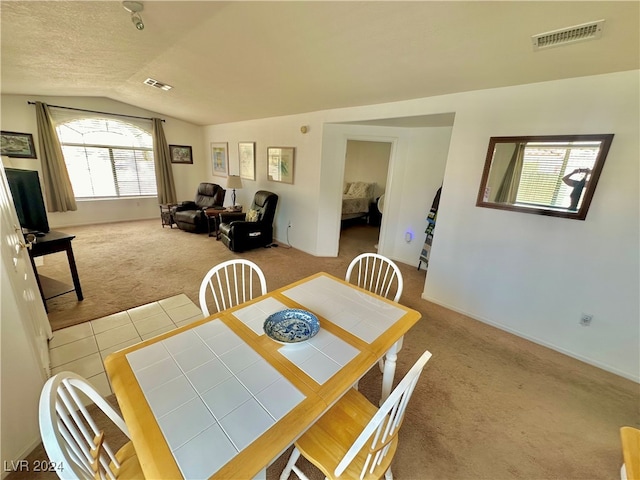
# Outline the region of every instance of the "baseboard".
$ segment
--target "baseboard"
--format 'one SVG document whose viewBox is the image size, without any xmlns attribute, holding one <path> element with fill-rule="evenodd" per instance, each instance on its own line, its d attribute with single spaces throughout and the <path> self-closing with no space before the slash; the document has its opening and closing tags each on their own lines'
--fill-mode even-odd
<svg viewBox="0 0 640 480">
<path fill-rule="evenodd" d="M 37 438 L 32 444 L 26 447 L 23 451 L 19 453 L 16 459 L 10 460 L 4 460 L 3 463 L 2 473 L 0 479 L 3 479 L 8 476 L 12 472 L 11 467 L 12 463 L 19 469 L 21 465 L 23 465 L 23 472 L 27 472 L 26 468 L 33 468 L 33 466 L 25 464 L 20 464 L 19 462 L 27 458 L 30 453 L 40 445 L 42 439 Z M 9 464 L 7 465 L 7 461 Z"/>
<path fill-rule="evenodd" d="M 85 222 L 72 223 L 68 223 L 64 225 L 60 225 L 50 226 L 50 230 L 61 230 L 65 228 L 107 224 L 112 223 L 118 223 L 133 222 L 145 220 L 152 220 L 154 219 L 158 221 L 160 226 L 160 217 L 157 215 L 153 215 L 151 216 L 143 217 L 131 219 L 116 219 L 95 221 Z"/>
<path fill-rule="evenodd" d="M 640 377 L 636 377 L 609 365 L 599 362 L 553 344 L 529 335 L 495 321 L 481 317 L 448 304 L 441 302 L 429 297 L 423 293 L 420 298 L 428 301 L 476 320 L 530 341 L 583 362 L 632 381 L 636 383 L 640 383 Z"/>
<path fill-rule="evenodd" d="M 291 248 L 297 249 L 298 250 L 304 253 L 306 253 L 312 256 L 319 257 L 316 253 L 308 251 L 307 250 L 296 247 L 293 246 L 288 240 L 288 239 L 283 240 L 274 236 L 273 241 L 276 242 L 286 249 Z"/>
</svg>

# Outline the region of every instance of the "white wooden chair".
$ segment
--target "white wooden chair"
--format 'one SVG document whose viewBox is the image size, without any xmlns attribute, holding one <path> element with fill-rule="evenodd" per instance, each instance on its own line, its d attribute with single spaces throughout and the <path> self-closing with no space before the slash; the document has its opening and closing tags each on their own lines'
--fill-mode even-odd
<svg viewBox="0 0 640 480">
<path fill-rule="evenodd" d="M 621 441 L 623 454 L 623 461 L 620 472 L 621 480 L 640 480 L 640 429 L 629 426 L 624 426 L 620 428 Z"/>
<path fill-rule="evenodd" d="M 382 405 L 378 409 L 355 389 L 351 389 L 296 441 L 294 449 L 279 480 L 287 480 L 292 470 L 303 480 L 309 480 L 295 464 L 301 454 L 322 471 L 327 479 L 379 479 L 384 475 L 387 480 L 392 480 L 393 476 L 391 472 L 390 466 L 398 445 L 398 433 L 403 421 L 406 408 L 420 375 L 431 356 L 430 351 L 425 351 Z"/>
<path fill-rule="evenodd" d="M 346 273 L 345 280 L 378 295 L 392 299 L 394 302 L 398 302 L 402 294 L 403 288 L 403 277 L 397 265 L 389 259 L 377 253 L 364 253 L 354 258 L 349 265 Z"/>
<path fill-rule="evenodd" d="M 86 408 L 87 398 L 103 411 L 108 418 L 129 438 L 129 433 L 124 421 L 105 399 L 83 378 L 73 372 L 61 372 L 50 378 L 45 384 L 41 393 L 39 405 L 39 422 L 42 441 L 47 454 L 60 479 L 86 480 L 101 479 L 140 479 L 144 478 L 134 447 L 130 441 L 114 453 Z"/>
<path fill-rule="evenodd" d="M 244 259 L 236 259 L 220 263 L 207 272 L 200 286 L 199 297 L 200 307 L 205 317 L 210 315 L 207 300 L 208 293 L 212 294 L 217 313 L 256 297 L 267 293 L 266 280 L 262 271 L 255 263 Z"/>
<path fill-rule="evenodd" d="M 349 265 L 345 276 L 345 280 L 371 292 L 392 300 L 397 303 L 402 295 L 403 287 L 403 278 L 399 268 L 393 261 L 382 255 L 375 253 L 363 253 L 354 258 Z M 403 342 L 403 338 L 401 336 L 396 345 L 395 355 L 402 348 Z M 384 371 L 384 363 L 385 359 L 381 358 L 379 362 L 380 371 Z"/>
</svg>

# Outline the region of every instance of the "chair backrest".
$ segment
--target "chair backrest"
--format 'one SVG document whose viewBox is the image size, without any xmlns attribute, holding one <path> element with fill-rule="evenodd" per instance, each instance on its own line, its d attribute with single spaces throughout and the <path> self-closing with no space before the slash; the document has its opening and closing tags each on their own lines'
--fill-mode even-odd
<svg viewBox="0 0 640 480">
<path fill-rule="evenodd" d="M 340 476 L 363 448 L 368 444 L 369 452 L 360 475 L 361 480 L 367 473 L 367 469 L 369 474 L 380 464 L 390 451 L 393 442 L 397 442 L 397 436 L 402 423 L 408 402 L 411 397 L 421 373 L 431 356 L 430 351 L 425 351 L 389 396 L 363 430 L 337 466 L 334 472 L 335 476 Z"/>
<path fill-rule="evenodd" d="M 194 201 L 199 208 L 209 208 L 215 206 L 223 206 L 226 190 L 217 184 L 204 182 L 199 184 L 197 192 Z"/>
<path fill-rule="evenodd" d="M 622 480 L 640 480 L 640 429 L 629 426 L 624 426 L 620 428 L 621 441 L 623 456 L 623 463 L 620 472 Z"/>
<path fill-rule="evenodd" d="M 113 451 L 102 437 L 101 432 L 85 406 L 87 398 L 103 411 L 112 422 L 128 437 L 129 433 L 123 419 L 85 379 L 72 372 L 61 372 L 50 378 L 45 384 L 41 393 L 39 405 L 39 424 L 44 447 L 51 462 L 62 467 L 55 471 L 61 479 L 93 479 L 97 476 L 94 469 L 98 470 L 99 478 L 115 479 L 117 476 L 108 465 L 113 461 L 115 468 L 121 467 Z M 97 454 L 98 462 L 94 461 Z"/>
<path fill-rule="evenodd" d="M 402 294 L 403 288 L 403 277 L 397 265 L 389 259 L 381 255 L 374 253 L 364 253 L 354 258 L 349 265 L 346 273 L 345 280 L 378 295 L 388 298 L 393 294 L 393 301 L 398 302 Z M 351 278 L 353 273 L 355 273 L 354 278 Z"/>
<path fill-rule="evenodd" d="M 255 263 L 244 259 L 236 259 L 227 261 L 217 265 L 207 272 L 201 283 L 199 294 L 200 307 L 205 317 L 210 315 L 207 301 L 208 291 L 212 294 L 217 313 L 249 300 L 253 298 L 267 293 L 266 280 L 262 271 Z"/>
<path fill-rule="evenodd" d="M 278 195 L 268 191 L 260 190 L 255 193 L 251 209 L 258 212 L 258 222 L 262 222 L 266 224 L 271 225 L 273 222 L 275 215 L 276 208 L 278 200 Z"/>
<path fill-rule="evenodd" d="M 380 214 L 383 214 L 383 211 L 385 199 L 385 194 L 383 194 L 377 199 L 376 204 L 376 206 Z"/>
</svg>

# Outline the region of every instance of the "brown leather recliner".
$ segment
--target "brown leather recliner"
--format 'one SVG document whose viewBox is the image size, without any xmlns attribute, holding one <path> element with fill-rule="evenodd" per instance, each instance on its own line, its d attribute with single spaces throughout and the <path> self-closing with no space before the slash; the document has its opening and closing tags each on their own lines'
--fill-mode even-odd
<svg viewBox="0 0 640 480">
<path fill-rule="evenodd" d="M 231 250 L 235 252 L 240 252 L 259 247 L 263 247 L 269 245 L 273 242 L 273 223 L 278 199 L 278 195 L 274 193 L 261 190 L 256 193 L 252 204 L 250 210 L 257 212 L 257 221 L 246 221 L 246 213 L 221 213 L 219 230 L 220 234 L 220 240 Z"/>
<path fill-rule="evenodd" d="M 194 201 L 185 201 L 172 208 L 172 212 L 173 218 L 178 227 L 183 230 L 196 233 L 207 232 L 208 228 L 207 219 L 204 210 L 211 207 L 223 208 L 223 205 L 226 192 L 220 185 L 212 183 L 200 183 Z"/>
</svg>

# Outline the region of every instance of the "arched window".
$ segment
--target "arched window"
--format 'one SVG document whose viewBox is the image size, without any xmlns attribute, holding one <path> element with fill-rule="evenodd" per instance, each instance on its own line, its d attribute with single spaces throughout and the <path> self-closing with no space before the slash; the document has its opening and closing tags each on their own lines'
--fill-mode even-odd
<svg viewBox="0 0 640 480">
<path fill-rule="evenodd" d="M 56 128 L 74 192 L 76 198 L 97 198 L 151 196 L 157 196 L 153 151 L 153 141 L 150 133 L 135 125 L 117 119 L 95 118 L 82 118 L 59 123 Z"/>
</svg>

